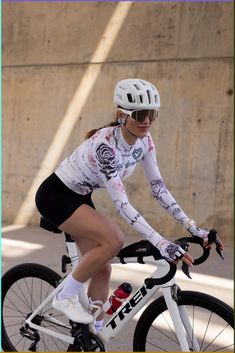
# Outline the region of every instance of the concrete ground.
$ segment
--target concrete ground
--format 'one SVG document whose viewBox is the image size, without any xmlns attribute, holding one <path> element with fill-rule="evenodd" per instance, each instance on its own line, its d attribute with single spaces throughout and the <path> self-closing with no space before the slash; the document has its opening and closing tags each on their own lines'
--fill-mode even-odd
<svg viewBox="0 0 235 353">
<path fill-rule="evenodd" d="M 5 226 L 2 232 L 2 274 L 10 268 L 18 264 L 26 262 L 35 262 L 48 266 L 62 275 L 61 268 L 61 256 L 66 253 L 65 249 L 64 238 L 59 234 L 53 234 L 37 227 L 25 227 L 16 229 L 10 226 Z M 233 269 L 233 244 L 229 243 L 225 243 L 225 249 L 223 253 L 225 260 L 220 259 L 217 255 L 214 249 L 213 249 L 210 257 L 207 262 L 199 266 L 195 266 L 191 271 L 192 280 L 188 279 L 179 269 L 176 276 L 177 283 L 184 289 L 191 289 L 207 293 L 216 297 L 233 306 L 233 280 L 234 276 Z M 112 281 L 110 287 L 110 293 L 121 283 L 126 281 L 131 282 L 132 286 L 136 287 L 143 283 L 144 278 L 148 277 L 151 273 L 152 265 L 113 265 Z M 114 338 L 107 347 L 108 351 L 133 351 L 132 346 L 132 339 L 138 316 L 135 316 L 132 320 L 120 333 L 118 337 Z M 126 244 L 141 240 L 141 237 L 130 236 L 126 236 Z"/>
</svg>

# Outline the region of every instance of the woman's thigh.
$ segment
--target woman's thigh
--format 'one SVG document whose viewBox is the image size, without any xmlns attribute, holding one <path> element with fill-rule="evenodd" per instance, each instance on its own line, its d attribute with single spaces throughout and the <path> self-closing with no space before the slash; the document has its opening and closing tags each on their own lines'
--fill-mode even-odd
<svg viewBox="0 0 235 353">
<path fill-rule="evenodd" d="M 124 239 L 123 233 L 119 227 L 105 216 L 101 214 L 90 206 L 83 204 L 63 223 L 58 227 L 62 230 L 74 237 L 76 241 L 79 239 L 84 249 L 84 250 L 94 246 L 104 244 L 109 245 L 116 244 L 122 246 Z M 87 242 L 81 241 L 86 238 Z"/>
</svg>

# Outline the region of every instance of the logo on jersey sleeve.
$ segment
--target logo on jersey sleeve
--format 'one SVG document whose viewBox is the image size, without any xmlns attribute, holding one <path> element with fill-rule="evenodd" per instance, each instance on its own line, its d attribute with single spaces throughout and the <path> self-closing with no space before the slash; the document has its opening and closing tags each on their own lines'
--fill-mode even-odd
<svg viewBox="0 0 235 353">
<path fill-rule="evenodd" d="M 114 150 L 110 147 L 104 143 L 102 143 L 97 147 L 96 152 L 96 156 L 98 163 L 99 168 L 101 172 L 105 175 L 106 179 L 108 180 L 117 175 L 117 167 L 116 163 Z"/>
</svg>

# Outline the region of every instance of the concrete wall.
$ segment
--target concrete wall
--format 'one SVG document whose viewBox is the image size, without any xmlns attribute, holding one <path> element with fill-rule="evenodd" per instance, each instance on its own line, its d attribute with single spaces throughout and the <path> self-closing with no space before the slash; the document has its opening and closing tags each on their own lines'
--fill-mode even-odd
<svg viewBox="0 0 235 353">
<path fill-rule="evenodd" d="M 162 106 L 159 119 L 151 129 L 156 144 L 159 164 L 165 181 L 172 193 L 185 211 L 202 226 L 219 228 L 223 237 L 231 238 L 233 221 L 233 4 L 221 2 L 179 3 L 149 3 L 133 3 L 105 61 L 93 63 L 94 68 L 100 66 L 101 70 L 75 126 L 58 160 L 62 160 L 83 140 L 86 131 L 111 121 L 114 114 L 112 102 L 113 88 L 117 80 L 129 77 L 141 77 L 154 83 L 160 91 Z M 42 2 L 2 3 L 3 23 L 3 186 L 3 222 L 10 223 L 16 221 L 19 212 L 57 130 L 110 19 L 118 3 L 108 2 Z M 168 235 L 178 234 L 182 230 L 155 202 L 144 179 L 141 167 L 137 169 L 132 179 L 126 182 L 129 198 L 133 204 L 159 232 Z M 97 208 L 119 223 L 125 231 L 133 232 L 128 225 L 117 216 L 114 206 L 104 190 L 93 195 Z M 34 211 L 28 222 L 34 224 L 38 223 L 38 214 Z M 48 174 L 53 162 L 48 167 Z"/>
</svg>

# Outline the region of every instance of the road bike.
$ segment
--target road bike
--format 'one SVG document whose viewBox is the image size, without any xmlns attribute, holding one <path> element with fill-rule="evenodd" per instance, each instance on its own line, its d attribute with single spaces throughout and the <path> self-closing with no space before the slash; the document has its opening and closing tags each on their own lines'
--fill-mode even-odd
<svg viewBox="0 0 235 353">
<path fill-rule="evenodd" d="M 133 338 L 133 351 L 234 351 L 233 309 L 222 301 L 208 294 L 194 291 L 184 291 L 176 284 L 175 277 L 177 266 L 165 260 L 160 254 L 158 250 L 147 241 L 143 240 L 127 246 L 122 249 L 112 262 L 121 264 L 136 263 L 150 263 L 157 267 L 154 271 L 144 282 L 112 315 L 107 318 L 101 331 L 97 334 L 93 323 L 87 325 L 73 322 L 53 308 L 51 304 L 53 298 L 63 287 L 66 280 L 53 270 L 43 265 L 34 263 L 26 263 L 18 265 L 7 271 L 2 278 L 2 350 L 7 351 L 45 351 L 105 351 L 110 340 L 118 335 L 119 333 L 137 313 L 147 305 L 137 322 Z M 68 254 L 62 256 L 62 272 L 66 274 L 68 265 L 73 269 L 79 264 L 79 254 L 75 243 L 71 236 L 65 233 L 66 248 Z M 211 250 L 204 248 L 202 239 L 195 237 L 183 237 L 174 241 L 186 250 L 190 247 L 195 245 L 201 249 L 200 256 L 194 260 L 194 265 L 198 265 L 207 260 Z M 217 251 L 220 252 L 215 230 L 211 230 L 209 234 L 209 243 L 215 242 Z M 55 233 L 62 232 L 42 220 L 40 226 Z M 93 314 L 94 319 L 98 317 L 104 308 L 100 305 Z M 181 268 L 185 274 L 190 277 L 187 265 L 183 263 Z M 160 288 L 163 295 L 151 301 Z"/>
</svg>

